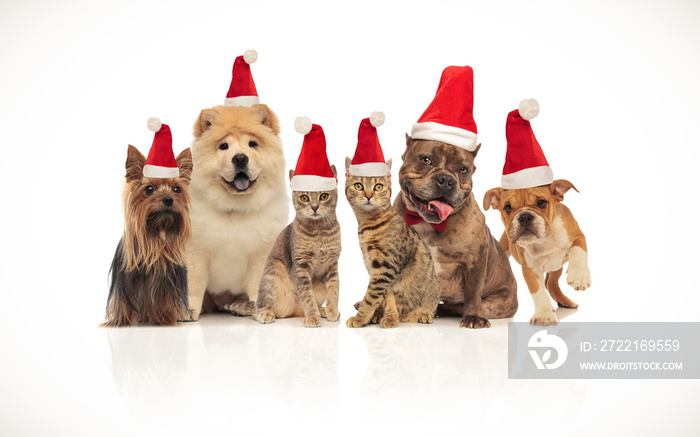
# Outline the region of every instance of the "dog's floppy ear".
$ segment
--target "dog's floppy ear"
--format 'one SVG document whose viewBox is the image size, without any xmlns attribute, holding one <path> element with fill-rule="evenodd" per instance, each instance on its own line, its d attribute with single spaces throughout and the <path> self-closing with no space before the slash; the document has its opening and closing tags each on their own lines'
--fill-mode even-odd
<svg viewBox="0 0 700 437">
<path fill-rule="evenodd" d="M 181 152 L 177 157 L 176 160 L 180 173 L 180 177 L 188 181 L 190 180 L 193 167 L 191 152 L 190 148 L 188 147 Z"/>
<path fill-rule="evenodd" d="M 387 168 L 387 173 L 386 177 L 389 179 L 391 179 L 391 172 L 392 158 L 388 158 L 390 159 L 386 162 Z"/>
<path fill-rule="evenodd" d="M 125 164 L 126 172 L 125 176 L 128 183 L 135 180 L 141 181 L 143 178 L 143 168 L 145 164 L 146 160 L 145 156 L 137 149 L 133 145 L 128 145 L 127 159 Z"/>
<path fill-rule="evenodd" d="M 553 181 L 549 187 L 552 194 L 557 201 L 562 202 L 565 194 L 568 190 L 573 188 L 577 192 L 579 192 L 574 185 L 570 182 L 563 179 Z"/>
<path fill-rule="evenodd" d="M 193 128 L 193 132 L 195 139 L 199 139 L 205 131 L 206 131 L 210 128 L 216 119 L 218 114 L 212 107 L 211 109 L 205 109 L 201 111 L 195 123 Z"/>
<path fill-rule="evenodd" d="M 351 158 L 347 157 L 345 159 L 345 176 L 346 178 L 350 177 L 349 169 L 351 164 Z"/>
<path fill-rule="evenodd" d="M 496 187 L 486 192 L 483 202 L 483 206 L 484 210 L 488 210 L 490 206 L 491 207 L 496 210 L 500 210 L 500 202 L 502 195 L 503 189 L 500 187 Z"/>
<path fill-rule="evenodd" d="M 267 105 L 263 104 L 257 104 L 252 106 L 255 113 L 259 118 L 262 124 L 268 127 L 272 130 L 273 134 L 278 135 L 280 134 L 280 129 L 279 120 L 277 116 Z"/>
</svg>

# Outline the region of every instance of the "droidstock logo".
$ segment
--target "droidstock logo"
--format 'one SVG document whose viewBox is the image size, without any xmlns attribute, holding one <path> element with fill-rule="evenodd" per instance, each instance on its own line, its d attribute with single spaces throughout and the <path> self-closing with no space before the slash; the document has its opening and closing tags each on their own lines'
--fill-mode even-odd
<svg viewBox="0 0 700 437">
<path fill-rule="evenodd" d="M 566 361 L 568 354 L 568 349 L 566 344 L 559 336 L 552 334 L 547 334 L 547 330 L 541 330 L 532 335 L 528 343 L 528 350 L 538 370 L 545 369 L 550 370 L 558 368 Z M 556 358 L 551 363 L 552 357 L 552 350 L 556 351 Z"/>
</svg>

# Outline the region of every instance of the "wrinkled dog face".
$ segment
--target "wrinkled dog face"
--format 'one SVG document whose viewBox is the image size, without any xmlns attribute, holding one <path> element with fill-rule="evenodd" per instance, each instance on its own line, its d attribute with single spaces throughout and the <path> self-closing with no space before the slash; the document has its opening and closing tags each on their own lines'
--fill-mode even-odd
<svg viewBox="0 0 700 437">
<path fill-rule="evenodd" d="M 246 196 L 262 189 L 258 185 L 265 185 L 265 178 L 270 176 L 266 173 L 283 175 L 284 161 L 279 133 L 279 124 L 276 115 L 265 105 L 260 104 L 249 107 L 231 107 L 219 106 L 202 111 L 194 126 L 195 141 L 192 147 L 194 166 L 193 180 L 205 180 L 210 184 L 230 195 L 237 196 Z"/>
<path fill-rule="evenodd" d="M 469 197 L 472 189 L 472 175 L 476 169 L 474 160 L 480 146 L 473 152 L 437 141 L 414 140 L 407 135 L 407 149 L 403 157 L 403 163 L 399 172 L 399 180 L 401 188 L 407 200 L 407 205 L 414 207 L 426 222 L 433 223 L 439 223 L 443 221 L 454 211 L 458 211 Z"/>
</svg>

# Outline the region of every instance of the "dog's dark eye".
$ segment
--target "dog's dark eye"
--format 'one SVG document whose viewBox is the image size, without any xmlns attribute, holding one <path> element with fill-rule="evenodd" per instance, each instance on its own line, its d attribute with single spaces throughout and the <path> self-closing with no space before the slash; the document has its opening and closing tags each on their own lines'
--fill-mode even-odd
<svg viewBox="0 0 700 437">
<path fill-rule="evenodd" d="M 459 173 L 462 174 L 467 174 L 469 170 L 467 167 L 463 167 L 459 169 Z"/>
<path fill-rule="evenodd" d="M 178 186 L 174 186 L 172 189 L 173 192 L 176 193 L 181 193 L 181 188 Z"/>
<path fill-rule="evenodd" d="M 424 165 L 431 165 L 432 163 L 431 159 L 428 157 L 422 157 L 421 159 L 421 163 Z"/>
<path fill-rule="evenodd" d="M 250 141 L 248 144 L 250 148 L 257 149 L 258 145 L 258 143 L 254 141 Z"/>
<path fill-rule="evenodd" d="M 542 209 L 546 207 L 548 202 L 547 201 L 543 199 L 539 199 L 537 203 L 537 206 Z"/>
<path fill-rule="evenodd" d="M 227 143 L 223 143 L 219 145 L 219 150 L 228 150 L 229 146 Z"/>
<path fill-rule="evenodd" d="M 155 187 L 151 185 L 149 185 L 145 187 L 144 191 L 146 194 L 147 195 L 152 195 L 155 191 Z"/>
<path fill-rule="evenodd" d="M 506 204 L 503 209 L 504 209 L 505 212 L 509 214 L 512 212 L 512 206 L 511 208 L 510 204 Z"/>
</svg>

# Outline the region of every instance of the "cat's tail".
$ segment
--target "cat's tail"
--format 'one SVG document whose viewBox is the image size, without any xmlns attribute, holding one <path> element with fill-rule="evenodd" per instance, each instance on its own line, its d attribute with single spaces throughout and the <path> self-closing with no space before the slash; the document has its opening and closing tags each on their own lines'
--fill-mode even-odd
<svg viewBox="0 0 700 437">
<path fill-rule="evenodd" d="M 256 301 L 251 301 L 245 302 L 237 301 L 230 304 L 223 305 L 223 309 L 230 312 L 232 314 L 238 316 L 253 316 L 256 312 Z"/>
</svg>

